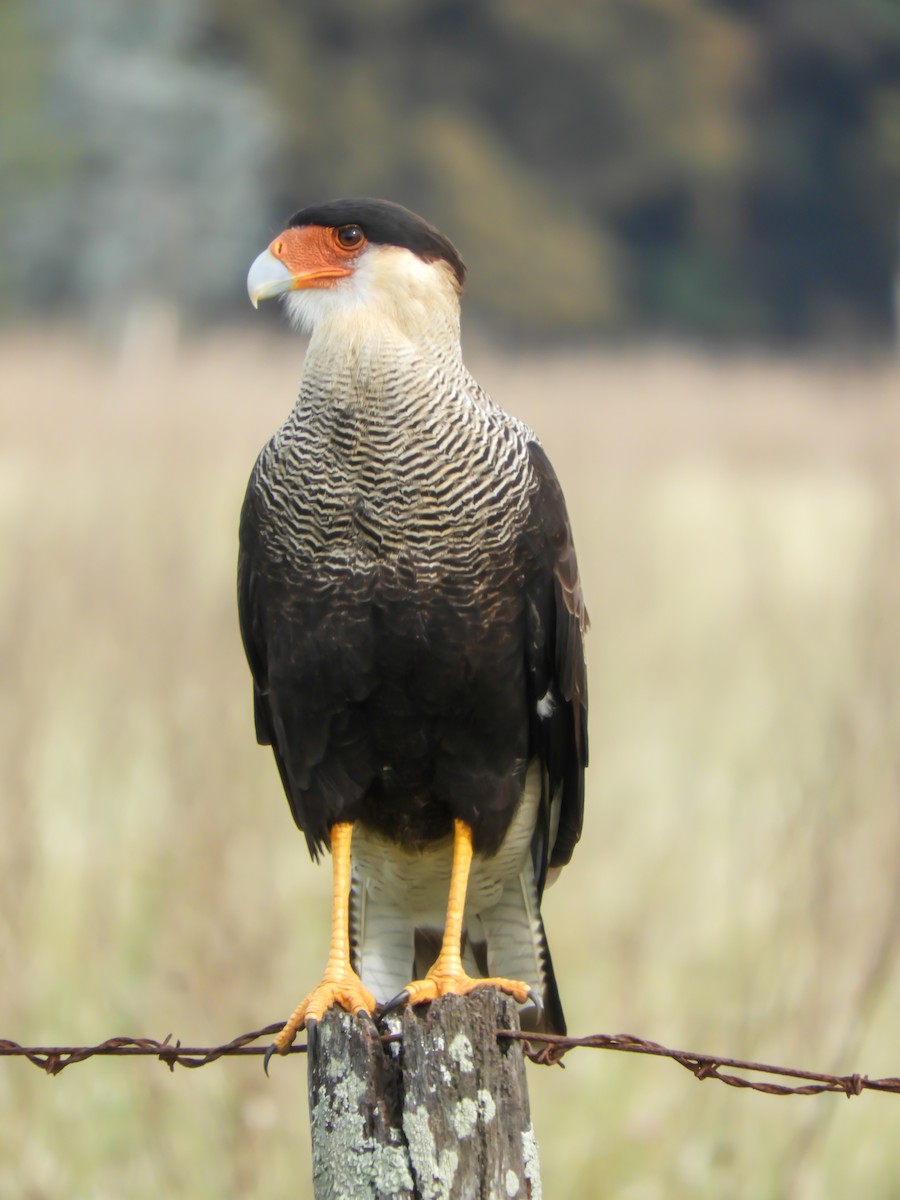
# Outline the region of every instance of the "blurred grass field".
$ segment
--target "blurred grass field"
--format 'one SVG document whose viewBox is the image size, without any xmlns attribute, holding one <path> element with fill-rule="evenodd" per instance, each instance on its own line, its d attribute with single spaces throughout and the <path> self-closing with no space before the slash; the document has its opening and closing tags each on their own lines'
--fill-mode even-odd
<svg viewBox="0 0 900 1200">
<path fill-rule="evenodd" d="M 468 355 L 476 377 L 540 433 L 567 491 L 593 624 L 590 640 L 592 758 L 585 834 L 572 865 L 545 898 L 545 915 L 572 1032 L 631 1032 L 678 1047 L 838 1072 L 900 1074 L 900 367 L 897 363 L 716 357 L 663 349 L 524 357 L 480 349 Z M 188 1044 L 213 1044 L 284 1016 L 320 974 L 326 946 L 330 873 L 311 864 L 288 811 L 269 752 L 256 747 L 234 596 L 237 519 L 254 455 L 293 401 L 303 358 L 298 342 L 243 335 L 132 346 L 113 362 L 67 334 L 21 333 L 0 339 L 0 1035 L 27 1043 L 92 1043 L 115 1034 L 176 1035 Z M 900 1192 L 899 1097 L 772 1098 L 696 1082 L 672 1062 L 580 1050 L 559 1070 L 528 1068 L 547 1197 L 638 1199 L 896 1197 Z M 0 1063 L 0 1197 L 57 1200 L 255 1197 L 277 1200 L 310 1193 L 304 1060 L 276 1061 L 269 1081 L 255 1059 L 170 1074 L 151 1061 L 94 1060 L 51 1080 L 19 1060 Z"/>
</svg>

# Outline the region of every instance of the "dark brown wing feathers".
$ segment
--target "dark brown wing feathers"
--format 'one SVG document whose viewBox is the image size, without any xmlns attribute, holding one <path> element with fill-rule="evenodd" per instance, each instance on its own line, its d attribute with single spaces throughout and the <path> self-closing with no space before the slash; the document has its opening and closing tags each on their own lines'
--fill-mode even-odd
<svg viewBox="0 0 900 1200">
<path fill-rule="evenodd" d="M 584 773 L 588 758 L 587 729 L 587 687 L 583 640 L 589 621 L 583 598 L 570 524 L 560 484 L 543 448 L 534 441 L 528 445 L 532 463 L 539 482 L 533 503 L 531 530 L 538 567 L 529 586 L 528 666 L 532 685 L 531 710 L 535 740 L 547 774 L 547 821 L 550 799 L 560 794 L 559 824 L 554 844 L 549 846 L 549 829 L 545 839 L 536 838 L 536 874 L 542 888 L 547 868 L 567 864 L 581 835 L 584 799 Z M 543 716 L 537 711 L 540 700 L 546 697 Z"/>
<path fill-rule="evenodd" d="M 545 772 L 544 818 L 535 837 L 535 859 L 540 887 L 549 867 L 567 863 L 581 830 L 586 739 L 586 689 L 582 637 L 587 624 L 568 519 L 559 483 L 541 447 L 531 442 L 528 448 L 537 482 L 529 518 L 509 561 L 472 589 L 416 591 L 414 570 L 377 563 L 330 578 L 319 577 L 315 563 L 284 562 L 267 548 L 259 491 L 252 477 L 241 516 L 238 594 L 241 631 L 253 678 L 257 739 L 273 749 L 294 818 L 316 856 L 335 821 L 366 819 L 404 843 L 417 844 L 448 833 L 453 815 L 472 823 L 476 848 L 488 854 L 498 847 L 519 801 L 527 760 L 539 755 Z M 550 845 L 550 799 L 562 795 L 556 844 Z"/>
</svg>

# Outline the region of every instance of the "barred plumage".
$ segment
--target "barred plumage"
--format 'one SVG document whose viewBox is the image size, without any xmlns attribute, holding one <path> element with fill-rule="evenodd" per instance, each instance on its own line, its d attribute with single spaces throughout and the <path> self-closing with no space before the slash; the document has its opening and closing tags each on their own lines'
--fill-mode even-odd
<svg viewBox="0 0 900 1200">
<path fill-rule="evenodd" d="M 322 212 L 366 246 L 344 270 L 340 244 L 325 264 L 269 279 L 270 263 L 250 272 L 260 296 L 283 291 L 293 315 L 312 332 L 298 403 L 256 461 L 242 513 L 239 588 L 241 627 L 254 679 L 257 738 L 272 745 L 293 815 L 316 855 L 337 823 L 354 823 L 352 925 L 363 980 L 381 1001 L 400 988 L 413 968 L 417 940 L 442 929 L 454 819 L 470 828 L 475 852 L 466 910 L 469 967 L 521 978 L 543 998 L 545 1028 L 565 1029 L 538 908 L 548 868 L 565 864 L 580 834 L 586 757 L 586 692 L 582 639 L 586 621 L 568 519 L 558 482 L 533 433 L 492 401 L 462 365 L 457 303 L 463 265 L 449 243 L 417 218 L 382 202 L 344 202 L 299 214 L 269 252 L 308 254 L 307 240 L 321 238 Z"/>
</svg>

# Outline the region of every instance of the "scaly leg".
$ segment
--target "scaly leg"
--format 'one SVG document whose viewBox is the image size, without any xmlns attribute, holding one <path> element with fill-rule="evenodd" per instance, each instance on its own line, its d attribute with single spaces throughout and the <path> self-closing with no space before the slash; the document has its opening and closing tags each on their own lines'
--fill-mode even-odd
<svg viewBox="0 0 900 1200">
<path fill-rule="evenodd" d="M 299 1005 L 275 1039 L 273 1048 L 284 1055 L 303 1026 L 318 1022 L 330 1007 L 337 1005 L 352 1013 L 373 1015 L 376 1004 L 374 996 L 365 988 L 350 962 L 349 919 L 349 899 L 351 875 L 351 851 L 352 823 L 336 823 L 330 832 L 333 867 L 333 895 L 330 951 L 324 975 L 321 981 Z"/>
<path fill-rule="evenodd" d="M 470 867 L 473 853 L 471 828 L 458 818 L 454 823 L 454 843 L 448 904 L 442 945 L 438 957 L 423 979 L 411 983 L 393 1000 L 386 1006 L 388 1010 L 405 1002 L 416 1004 L 432 1001 L 439 996 L 450 993 L 464 995 L 478 987 L 493 986 L 512 996 L 521 1004 L 530 999 L 540 1011 L 541 1006 L 538 997 L 528 985 L 522 982 L 497 977 L 473 978 L 466 973 L 462 965 L 461 950 L 465 905 Z"/>
</svg>

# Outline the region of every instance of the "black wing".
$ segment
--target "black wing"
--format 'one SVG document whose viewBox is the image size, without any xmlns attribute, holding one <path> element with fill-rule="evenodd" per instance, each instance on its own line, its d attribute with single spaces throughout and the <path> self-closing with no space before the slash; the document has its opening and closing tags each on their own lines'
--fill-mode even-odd
<svg viewBox="0 0 900 1200">
<path fill-rule="evenodd" d="M 587 716 L 587 685 L 583 638 L 590 624 L 584 603 L 570 524 L 560 484 L 545 452 L 537 442 L 528 443 L 532 466 L 538 481 L 526 533 L 528 560 L 532 565 L 525 580 L 527 640 L 526 655 L 531 742 L 544 770 L 543 820 L 538 822 L 532 847 L 539 893 L 543 890 L 548 868 L 566 865 L 581 834 L 584 802 L 584 773 L 588 759 Z"/>
<path fill-rule="evenodd" d="M 238 568 L 238 613 L 242 641 L 253 681 L 254 713 L 256 737 L 259 744 L 272 746 L 285 791 L 289 796 L 290 790 L 285 763 L 278 750 L 270 701 L 266 647 L 260 591 L 263 584 L 263 577 L 258 564 L 259 554 L 257 524 L 253 500 L 254 478 L 251 477 L 242 507 L 240 522 Z"/>
<path fill-rule="evenodd" d="M 357 613 L 367 611 L 366 596 L 352 586 L 317 588 L 293 564 L 269 557 L 260 534 L 261 520 L 255 471 L 248 486 L 241 515 L 238 569 L 238 604 L 241 635 L 253 679 L 255 724 L 258 743 L 271 745 L 294 820 L 305 835 L 312 855 L 316 858 L 336 820 L 355 820 L 374 771 L 368 741 L 356 703 L 372 688 L 371 628 Z M 341 604 L 334 596 L 341 591 Z"/>
</svg>

